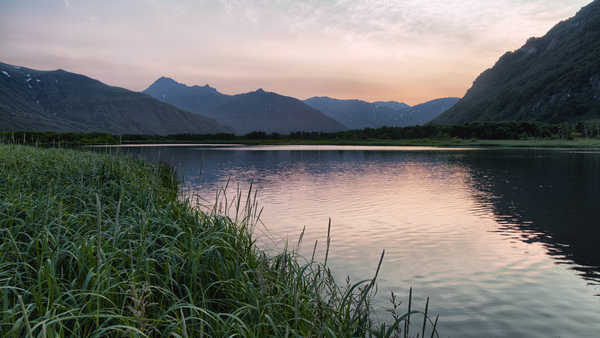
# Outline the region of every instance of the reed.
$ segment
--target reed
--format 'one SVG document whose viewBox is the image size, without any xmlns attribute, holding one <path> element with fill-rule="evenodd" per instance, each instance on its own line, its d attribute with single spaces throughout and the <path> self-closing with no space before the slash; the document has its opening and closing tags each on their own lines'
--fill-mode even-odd
<svg viewBox="0 0 600 338">
<path fill-rule="evenodd" d="M 249 192 L 246 202 L 230 201 L 221 209 L 236 205 L 231 217 L 215 206 L 212 212 L 202 212 L 188 201 L 177 199 L 177 184 L 172 170 L 165 165 L 154 165 L 123 157 L 67 149 L 45 149 L 15 145 L 0 145 L 0 337 L 125 336 L 129 337 L 166 336 L 188 337 L 221 336 L 261 337 L 270 336 L 393 336 L 407 316 L 399 316 L 390 324 L 373 324 L 369 300 L 375 289 L 375 278 L 350 285 L 340 286 L 327 266 L 312 260 L 303 263 L 294 250 L 285 249 L 277 255 L 268 255 L 256 247 L 251 230 L 261 215 Z"/>
</svg>

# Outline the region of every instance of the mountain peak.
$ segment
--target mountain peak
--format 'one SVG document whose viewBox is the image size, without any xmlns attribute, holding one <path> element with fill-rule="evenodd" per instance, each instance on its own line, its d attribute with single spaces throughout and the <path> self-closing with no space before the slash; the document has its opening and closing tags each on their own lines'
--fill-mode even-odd
<svg viewBox="0 0 600 338">
<path fill-rule="evenodd" d="M 403 109 L 410 108 L 410 105 L 407 104 L 402 102 L 392 101 L 377 101 L 375 102 L 371 103 L 378 107 L 385 107 L 396 110 L 401 110 Z"/>
<path fill-rule="evenodd" d="M 174 90 L 176 91 L 180 90 L 189 91 L 191 95 L 223 95 L 218 92 L 216 88 L 212 87 L 208 84 L 206 84 L 203 86 L 193 85 L 195 86 L 189 86 L 183 83 L 178 82 L 170 77 L 161 76 L 147 88 L 144 92 L 162 100 L 163 95 L 169 95 L 169 92 Z"/>
<path fill-rule="evenodd" d="M 243 134 L 255 131 L 286 133 L 297 131 L 338 131 L 346 129 L 343 125 L 294 98 L 267 91 L 261 88 L 241 94 L 231 96 L 219 93 L 209 85 L 188 87 L 176 86 L 153 86 L 145 91 L 145 93 L 184 110 L 214 118 L 221 123 L 232 127 L 236 133 Z"/>
<path fill-rule="evenodd" d="M 162 76 L 156 80 L 151 86 L 157 85 L 164 86 L 177 86 L 177 85 L 181 86 L 184 84 L 179 83 L 171 78 L 169 77 Z"/>
<path fill-rule="evenodd" d="M 203 85 L 205 86 L 198 87 L 201 88 L 204 90 L 208 91 L 217 92 L 217 89 L 208 84 Z M 193 87 L 197 87 L 199 86 L 195 86 Z"/>
</svg>

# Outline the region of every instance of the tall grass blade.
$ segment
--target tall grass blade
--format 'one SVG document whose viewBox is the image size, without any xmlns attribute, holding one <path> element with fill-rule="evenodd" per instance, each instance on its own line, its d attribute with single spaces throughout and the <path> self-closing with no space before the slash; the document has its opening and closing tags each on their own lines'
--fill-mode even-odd
<svg viewBox="0 0 600 338">
<path fill-rule="evenodd" d="M 405 338 L 407 338 L 409 334 L 410 326 L 410 316 L 412 308 L 412 286 L 409 290 L 408 309 L 408 315 L 405 322 L 405 330 L 404 332 Z"/>
<path fill-rule="evenodd" d="M 421 337 L 425 337 L 425 333 L 426 325 L 428 317 L 429 298 L 430 297 L 427 297 L 425 309 L 423 321 L 422 332 Z"/>
<path fill-rule="evenodd" d="M 439 313 L 437 316 L 436 314 L 436 318 L 433 326 L 431 337 L 432 338 L 434 338 L 434 333 L 437 337 L 437 325 L 439 317 Z"/>
<path fill-rule="evenodd" d="M 327 266 L 328 259 L 330 246 L 331 240 L 331 218 L 329 218 L 328 225 L 327 235 L 326 252 L 324 261 L 323 265 L 326 266 Z"/>
<path fill-rule="evenodd" d="M 27 335 L 29 338 L 33 338 L 33 336 L 31 326 L 27 312 L 21 294 L 20 296 L 19 294 L 18 299 L 23 315 L 24 321 L 26 325 Z"/>
</svg>

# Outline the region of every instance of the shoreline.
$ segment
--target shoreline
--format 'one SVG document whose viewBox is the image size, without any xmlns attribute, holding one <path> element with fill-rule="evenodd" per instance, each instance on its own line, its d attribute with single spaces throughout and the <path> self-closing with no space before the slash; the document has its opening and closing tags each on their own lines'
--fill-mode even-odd
<svg viewBox="0 0 600 338">
<path fill-rule="evenodd" d="M 317 336 L 325 330 L 340 336 L 365 336 L 384 337 L 386 332 L 396 332 L 404 320 L 394 320 L 390 323 L 374 323 L 370 303 L 383 255 L 372 279 L 345 285 L 338 284 L 326 263 L 303 259 L 292 249 L 269 255 L 256 246 L 251 230 L 258 218 L 253 200 L 241 201 L 232 217 L 218 210 L 202 212 L 186 201 L 178 200 L 176 176 L 171 166 L 152 164 L 123 156 L 61 148 L 47 148 L 1 144 L 0 149 L 0 176 L 5 183 L 0 186 L 0 205 L 4 206 L 1 232 L 8 240 L 0 243 L 0 253 L 5 267 L 0 284 L 0 302 L 5 310 L 0 322 L 0 331 L 9 337 L 67 334 L 76 336 L 107 335 L 125 336 L 129 335 L 152 336 L 157 333 L 179 336 Z M 405 318 L 415 315 L 415 320 L 431 319 L 426 312 L 411 310 L 410 305 Z M 237 214 L 246 216 L 237 221 Z"/>
<path fill-rule="evenodd" d="M 375 139 L 363 140 L 318 140 L 270 139 L 268 140 L 200 140 L 192 141 L 170 140 L 163 140 L 138 142 L 134 141 L 123 140 L 121 144 L 98 144 L 93 146 L 113 146 L 118 147 L 133 146 L 149 146 L 162 144 L 172 146 L 184 146 L 198 145 L 213 146 L 217 147 L 222 146 L 235 146 L 282 145 L 312 145 L 335 146 L 417 146 L 470 148 L 474 147 L 485 148 L 565 148 L 574 149 L 578 148 L 593 149 L 600 149 L 600 139 L 576 139 L 572 140 L 552 139 L 510 140 L 490 140 L 474 139 L 470 140 L 456 139 L 418 139 L 396 140 Z"/>
</svg>

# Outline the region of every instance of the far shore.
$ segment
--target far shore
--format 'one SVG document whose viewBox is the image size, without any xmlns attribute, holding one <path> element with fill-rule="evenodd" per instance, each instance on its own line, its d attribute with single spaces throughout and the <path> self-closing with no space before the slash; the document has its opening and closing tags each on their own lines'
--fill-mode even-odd
<svg viewBox="0 0 600 338">
<path fill-rule="evenodd" d="M 564 139 L 536 139 L 514 140 L 493 140 L 471 139 L 461 139 L 453 138 L 451 139 L 402 139 L 398 140 L 380 139 L 365 139 L 357 140 L 335 139 L 321 140 L 289 139 L 237 140 L 211 140 L 183 141 L 179 140 L 135 141 L 122 140 L 121 144 L 134 146 L 160 144 L 167 144 L 171 146 L 183 146 L 191 144 L 196 144 L 220 146 L 229 145 L 346 145 L 369 146 L 422 146 L 445 147 L 463 147 L 467 148 L 478 147 L 501 148 L 600 148 L 600 139 L 580 138 L 570 140 Z"/>
<path fill-rule="evenodd" d="M 135 146 L 165 144 L 171 146 L 185 146 L 196 145 L 213 146 L 274 145 L 383 146 L 445 147 L 460 148 L 571 148 L 600 149 L 600 133 L 595 137 L 583 137 L 577 132 L 569 132 L 570 137 L 560 137 L 561 127 L 522 123 L 517 125 L 507 124 L 489 124 L 456 126 L 454 133 L 471 135 L 474 137 L 464 136 L 434 136 L 428 137 L 421 134 L 431 134 L 444 131 L 435 129 L 431 130 L 431 126 L 419 127 L 368 129 L 334 134 L 320 133 L 293 133 L 289 135 L 271 134 L 256 132 L 241 136 L 230 134 L 200 135 L 179 134 L 166 136 L 152 135 L 119 135 L 104 133 L 71 133 L 49 132 L 0 132 L 0 143 L 37 145 L 42 146 L 66 146 L 70 147 L 87 146 Z M 514 134 L 524 134 L 523 130 L 535 129 L 530 137 L 507 136 Z M 494 140 L 481 135 L 497 135 L 503 135 Z"/>
</svg>

